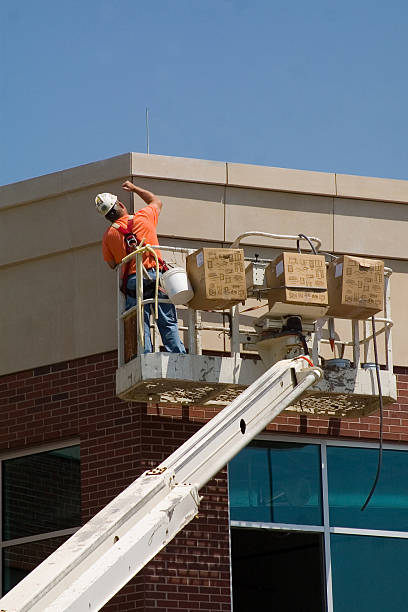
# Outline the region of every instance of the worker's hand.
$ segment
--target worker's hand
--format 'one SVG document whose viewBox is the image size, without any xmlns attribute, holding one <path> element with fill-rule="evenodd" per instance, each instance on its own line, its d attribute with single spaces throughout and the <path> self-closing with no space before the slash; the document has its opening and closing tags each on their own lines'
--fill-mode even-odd
<svg viewBox="0 0 408 612">
<path fill-rule="evenodd" d="M 131 181 L 127 180 L 122 184 L 122 188 L 127 191 L 131 192 L 135 191 L 135 186 Z"/>
<path fill-rule="evenodd" d="M 148 205 L 154 206 L 158 211 L 159 214 L 162 207 L 162 203 L 159 197 L 147 190 L 135 185 L 130 181 L 126 180 L 122 185 L 122 187 L 125 191 L 134 192 Z"/>
</svg>

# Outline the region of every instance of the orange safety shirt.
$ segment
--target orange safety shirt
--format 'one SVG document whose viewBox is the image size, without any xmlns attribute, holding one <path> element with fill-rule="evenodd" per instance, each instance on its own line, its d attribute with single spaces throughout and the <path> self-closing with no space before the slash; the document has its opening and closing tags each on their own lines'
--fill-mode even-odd
<svg viewBox="0 0 408 612">
<path fill-rule="evenodd" d="M 157 208 L 148 204 L 146 207 L 136 212 L 133 217 L 133 231 L 139 243 L 145 238 L 144 244 L 157 245 L 158 241 L 156 230 L 159 214 Z M 113 261 L 118 265 L 126 255 L 126 249 L 124 237 L 120 231 L 111 226 L 105 232 L 102 241 L 102 250 L 104 260 L 108 262 Z M 155 267 L 155 260 L 152 254 L 147 252 L 143 256 L 143 264 L 147 269 Z M 125 215 L 114 222 L 121 225 L 126 231 L 129 215 Z M 133 274 L 136 272 L 135 261 L 133 258 L 129 270 L 129 274 Z M 155 249 L 158 258 L 163 259 L 159 249 Z"/>
</svg>

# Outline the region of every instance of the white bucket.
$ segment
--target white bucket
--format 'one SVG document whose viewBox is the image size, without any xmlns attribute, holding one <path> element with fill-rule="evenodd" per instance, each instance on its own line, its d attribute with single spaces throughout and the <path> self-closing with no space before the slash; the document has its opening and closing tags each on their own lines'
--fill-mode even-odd
<svg viewBox="0 0 408 612">
<path fill-rule="evenodd" d="M 189 281 L 185 269 L 178 267 L 171 268 L 162 274 L 160 282 L 164 290 L 168 295 L 171 302 L 176 305 L 186 304 L 188 302 L 193 298 L 194 294 L 192 287 Z"/>
</svg>

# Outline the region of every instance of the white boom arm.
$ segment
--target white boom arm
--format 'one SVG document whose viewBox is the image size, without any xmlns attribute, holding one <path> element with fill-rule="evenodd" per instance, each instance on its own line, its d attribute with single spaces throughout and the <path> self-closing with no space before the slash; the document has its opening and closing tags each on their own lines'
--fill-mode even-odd
<svg viewBox="0 0 408 612">
<path fill-rule="evenodd" d="M 0 600 L 0 611 L 12 612 L 86 612 L 99 610 L 189 522 L 197 515 L 200 498 L 197 491 L 202 487 L 277 416 L 300 397 L 322 374 L 318 367 L 309 367 L 303 358 L 292 361 L 285 360 L 277 363 L 188 440 L 159 466 L 144 473 Z"/>
</svg>

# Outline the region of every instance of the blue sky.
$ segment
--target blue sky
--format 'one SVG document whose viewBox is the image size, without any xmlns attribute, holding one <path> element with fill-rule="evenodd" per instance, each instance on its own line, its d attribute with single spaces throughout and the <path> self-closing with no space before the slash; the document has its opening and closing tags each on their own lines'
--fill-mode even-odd
<svg viewBox="0 0 408 612">
<path fill-rule="evenodd" d="M 407 115 L 408 3 L 404 0 L 226 0 L 69 0 L 65 3 L 52 0 L 0 0 L 0 141 L 0 185 L 132 151 L 146 152 L 145 109 L 150 108 L 150 153 L 314 170 L 408 179 Z"/>
</svg>

